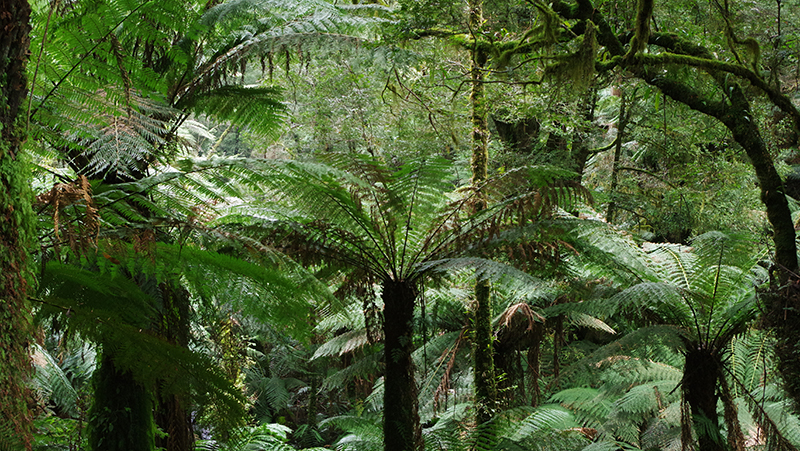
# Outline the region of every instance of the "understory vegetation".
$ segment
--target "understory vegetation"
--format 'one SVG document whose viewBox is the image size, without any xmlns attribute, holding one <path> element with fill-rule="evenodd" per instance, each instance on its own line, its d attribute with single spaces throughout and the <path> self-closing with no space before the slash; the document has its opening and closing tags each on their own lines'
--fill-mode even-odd
<svg viewBox="0 0 800 451">
<path fill-rule="evenodd" d="M 800 8 L 783 0 L 553 0 L 400 0 L 16 1 L 0 13 L 2 97 L 0 163 L 0 356 L 0 450 L 172 451 L 673 450 L 797 450 L 800 445 L 800 278 L 796 248 L 800 189 Z"/>
</svg>

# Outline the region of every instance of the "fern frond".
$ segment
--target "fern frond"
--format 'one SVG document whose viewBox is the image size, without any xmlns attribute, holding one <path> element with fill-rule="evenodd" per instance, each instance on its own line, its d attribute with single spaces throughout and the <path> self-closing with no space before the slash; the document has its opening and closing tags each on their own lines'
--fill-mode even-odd
<svg viewBox="0 0 800 451">
<path fill-rule="evenodd" d="M 506 294 L 506 301 L 510 303 L 515 300 L 529 301 L 534 304 L 553 299 L 555 290 L 539 278 L 502 263 L 487 259 L 472 257 L 462 257 L 431 261 L 419 266 L 419 271 L 454 272 L 472 270 L 476 272 L 476 276 L 493 282 L 502 285 Z"/>
<path fill-rule="evenodd" d="M 376 349 L 368 354 L 359 358 L 349 365 L 327 376 L 323 382 L 323 387 L 327 389 L 335 389 L 343 386 L 357 379 L 371 380 L 374 375 L 380 372 L 383 355 L 382 354 L 382 346 L 376 346 Z"/>
<path fill-rule="evenodd" d="M 189 103 L 177 105 L 201 114 L 213 115 L 219 119 L 233 122 L 242 126 L 250 127 L 254 131 L 269 137 L 277 137 L 277 129 L 284 119 L 286 108 L 279 100 L 280 92 L 274 88 L 265 88 L 230 86 L 224 86 L 192 96 Z"/>
<path fill-rule="evenodd" d="M 35 369 L 34 378 L 35 387 L 39 398 L 45 400 L 50 400 L 66 414 L 73 418 L 78 417 L 78 393 L 65 373 L 55 358 L 45 349 L 38 344 L 34 344 L 33 360 Z"/>
<path fill-rule="evenodd" d="M 551 397 L 551 401 L 556 402 L 574 411 L 576 416 L 577 421 L 581 424 L 597 428 L 601 426 L 602 422 L 608 417 L 612 407 L 612 401 L 605 399 L 599 389 L 593 388 L 573 388 L 560 391 L 556 393 Z"/>
<path fill-rule="evenodd" d="M 345 431 L 345 435 L 336 442 L 337 449 L 344 451 L 380 451 L 383 447 L 383 430 L 378 417 L 366 415 L 359 416 L 349 415 L 331 417 L 320 422 L 320 426 L 331 427 Z"/>
<path fill-rule="evenodd" d="M 337 336 L 320 346 L 316 351 L 312 358 L 317 358 L 329 356 L 340 356 L 346 353 L 349 353 L 361 348 L 369 343 L 368 339 L 366 335 L 366 330 L 362 329 L 346 332 Z"/>
</svg>

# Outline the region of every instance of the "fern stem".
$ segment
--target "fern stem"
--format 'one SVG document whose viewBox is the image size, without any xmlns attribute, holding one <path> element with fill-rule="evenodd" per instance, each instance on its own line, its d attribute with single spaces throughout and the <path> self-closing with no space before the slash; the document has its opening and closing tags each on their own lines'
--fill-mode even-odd
<svg viewBox="0 0 800 451">
<path fill-rule="evenodd" d="M 92 48 L 85 52 L 81 58 L 59 79 L 45 96 L 33 112 L 29 113 L 28 120 L 36 114 L 39 110 L 55 92 L 66 79 L 71 76 L 74 71 L 80 66 L 85 59 L 94 54 L 94 52 L 113 32 L 129 18 L 139 11 L 138 10 L 155 0 L 149 0 L 142 3 L 135 8 L 112 27 L 109 30 Z"/>
<path fill-rule="evenodd" d="M 29 94 L 26 127 L 26 134 L 30 129 L 31 108 L 35 89 L 35 87 L 37 78 L 41 63 L 41 61 L 45 46 L 49 29 L 49 27 L 53 12 L 60 3 L 60 0 L 51 3 L 46 22 L 39 53 L 33 76 L 31 80 L 31 85 Z"/>
</svg>

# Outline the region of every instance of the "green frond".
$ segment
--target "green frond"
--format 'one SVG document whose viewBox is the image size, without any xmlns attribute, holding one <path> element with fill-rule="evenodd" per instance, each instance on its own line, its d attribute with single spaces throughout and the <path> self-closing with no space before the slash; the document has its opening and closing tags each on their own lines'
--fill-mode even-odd
<svg viewBox="0 0 800 451">
<path fill-rule="evenodd" d="M 682 361 L 679 357 L 684 345 L 683 339 L 685 332 L 682 328 L 671 325 L 656 325 L 641 328 L 629 333 L 609 344 L 602 346 L 587 356 L 562 371 L 561 380 L 562 384 L 580 376 L 584 372 L 592 373 L 597 368 L 605 364 L 609 364 L 632 358 L 642 358 L 657 362 L 665 362 L 669 364 L 681 365 Z M 593 376 L 591 380 L 596 380 Z"/>
<path fill-rule="evenodd" d="M 295 448 L 287 444 L 288 440 L 288 436 L 292 431 L 289 427 L 279 424 L 269 423 L 271 424 L 264 424 L 254 427 L 247 427 L 232 431 L 231 438 L 223 442 L 219 442 L 212 440 L 202 440 L 197 442 L 195 446 L 195 451 L 295 451 Z M 303 448 L 309 451 L 322 451 L 324 448 Z"/>
<path fill-rule="evenodd" d="M 593 316 L 578 312 L 572 312 L 568 317 L 571 323 L 579 327 L 585 327 L 606 332 L 610 334 L 616 334 L 616 331 L 603 321 Z"/>
<path fill-rule="evenodd" d="M 271 377 L 267 379 L 262 380 L 262 384 L 256 387 L 259 397 L 263 397 L 267 402 L 274 412 L 278 412 L 289 406 L 292 395 L 291 391 L 300 387 L 306 387 L 305 383 L 299 380 L 292 378 Z"/>
<path fill-rule="evenodd" d="M 323 382 L 323 387 L 327 389 L 337 389 L 355 380 L 359 379 L 370 380 L 374 374 L 379 373 L 382 367 L 382 358 L 383 360 L 382 346 L 376 346 L 376 349 L 366 355 L 359 358 L 349 365 L 342 369 L 328 375 Z"/>
<path fill-rule="evenodd" d="M 598 440 L 588 445 L 581 450 L 584 451 L 617 451 L 622 450 L 621 445 L 614 441 L 608 440 Z"/>
<path fill-rule="evenodd" d="M 599 368 L 605 369 L 600 377 L 605 392 L 616 396 L 630 390 L 632 386 L 644 384 L 658 384 L 670 382 L 677 386 L 683 376 L 683 371 L 678 367 L 661 362 L 625 356 L 619 356 L 619 358 L 610 358 L 605 361 L 599 362 Z M 672 401 L 667 399 L 662 397 L 662 401 Z M 668 390 L 672 391 L 673 387 Z"/>
<path fill-rule="evenodd" d="M 657 416 L 662 406 L 670 402 L 675 402 L 680 400 L 675 398 L 675 395 L 669 396 L 678 384 L 680 380 L 668 380 L 666 381 L 655 381 L 633 387 L 615 402 L 614 408 L 620 412 L 626 414 L 630 418 L 636 418 L 640 421 L 644 420 L 653 416 Z M 672 398 L 671 401 L 667 398 Z"/>
<path fill-rule="evenodd" d="M 541 279 L 503 263 L 492 260 L 474 257 L 461 257 L 427 262 L 419 267 L 421 271 L 456 272 L 471 270 L 475 271 L 475 276 L 503 285 L 506 296 L 506 302 L 511 303 L 515 300 L 523 300 L 535 304 L 554 298 L 554 290 Z"/>
<path fill-rule="evenodd" d="M 708 232 L 692 239 L 692 245 L 701 265 L 706 266 L 725 265 L 735 267 L 746 271 L 752 269 L 760 259 L 766 257 L 766 249 L 759 252 L 754 252 L 754 244 L 751 238 L 744 235 L 718 232 Z"/>
<path fill-rule="evenodd" d="M 349 353 L 361 348 L 369 343 L 365 329 L 360 329 L 342 333 L 321 345 L 315 352 L 312 358 L 316 358 L 332 356 L 340 356 L 344 354 Z"/>
<path fill-rule="evenodd" d="M 657 449 L 668 451 L 677 451 L 681 450 L 681 430 L 680 426 L 681 416 L 681 406 L 678 401 L 668 405 L 654 421 L 651 421 L 645 430 L 641 432 L 641 440 L 642 448 L 653 447 Z"/>
<path fill-rule="evenodd" d="M 677 244 L 659 243 L 661 244 L 651 245 L 649 249 L 645 248 L 653 264 L 661 276 L 663 281 L 672 285 L 682 290 L 692 291 L 695 271 L 701 267 L 696 261 L 697 257 L 689 247 Z"/>
<path fill-rule="evenodd" d="M 728 367 L 731 372 L 731 376 L 738 382 L 730 387 L 734 396 L 742 395 L 742 389 L 746 392 L 753 392 L 770 381 L 763 381 L 763 376 L 768 368 L 774 365 L 774 345 L 773 338 L 763 331 L 751 329 L 745 333 L 735 336 L 732 340 L 729 348 Z"/>
<path fill-rule="evenodd" d="M 419 386 L 419 411 L 423 422 L 435 417 L 447 398 L 447 403 L 460 402 L 458 395 L 451 394 L 450 390 L 455 386 L 454 382 L 465 369 L 458 362 L 469 349 L 469 344 L 462 339 L 464 335 L 463 331 L 455 331 L 442 334 L 431 339 L 416 350 L 413 354 L 414 363 L 421 375 Z"/>
<path fill-rule="evenodd" d="M 158 244 L 155 256 L 157 264 L 163 269 L 174 271 L 179 270 L 182 279 L 189 283 L 190 291 L 202 298 L 224 301 L 232 310 L 256 317 L 271 324 L 285 327 L 287 332 L 297 337 L 306 337 L 309 326 L 307 318 L 311 311 L 311 302 L 327 299 L 330 295 L 326 287 L 322 285 L 309 274 L 296 265 L 286 261 L 277 267 L 269 267 L 214 252 L 206 251 L 189 246 L 183 246 Z"/>
<path fill-rule="evenodd" d="M 601 318 L 609 318 L 619 314 L 637 315 L 641 318 L 656 323 L 665 322 L 678 325 L 689 325 L 691 318 L 691 312 L 674 286 L 666 283 L 647 282 L 635 285 L 614 295 L 607 299 L 599 300 L 590 300 L 575 304 L 562 304 L 551 307 L 545 310 L 549 316 L 571 312 L 582 313 Z M 663 321 L 667 317 L 671 321 Z"/>
<path fill-rule="evenodd" d="M 503 412 L 492 420 L 497 427 L 497 449 L 504 450 L 547 450 L 555 448 L 565 450 L 580 450 L 589 442 L 587 435 L 592 435 L 595 431 L 580 426 L 575 420 L 571 412 L 563 407 L 555 405 L 544 405 L 528 413 L 531 409 L 525 408 Z M 523 418 L 517 418 L 518 413 L 527 413 Z"/>
<path fill-rule="evenodd" d="M 457 403 L 440 414 L 430 426 L 423 429 L 423 437 L 427 450 L 461 450 L 467 448 L 467 444 L 464 443 L 464 438 L 468 431 L 467 425 L 474 406 L 471 402 L 466 402 L 462 403 Z"/>
<path fill-rule="evenodd" d="M 582 387 L 562 390 L 556 393 L 551 397 L 550 402 L 556 402 L 573 411 L 576 419 L 580 424 L 592 427 L 599 427 L 608 416 L 612 407 L 612 401 L 605 398 L 599 389 L 595 388 Z"/>
<path fill-rule="evenodd" d="M 625 285 L 646 281 L 653 282 L 658 281 L 658 276 L 650 265 L 646 254 L 632 236 L 614 228 L 603 222 L 594 220 L 579 220 L 572 218 L 561 218 L 562 227 L 574 237 L 569 243 L 578 250 L 579 256 L 566 259 L 568 263 L 572 262 L 587 268 L 587 272 L 609 278 Z"/>
<path fill-rule="evenodd" d="M 279 101 L 280 93 L 276 88 L 256 87 L 244 87 L 227 85 L 192 96 L 187 104 L 179 104 L 178 107 L 184 107 L 198 114 L 205 114 L 243 126 L 250 127 L 251 130 L 266 136 L 277 137 L 278 127 L 283 122 L 286 111 L 286 107 Z"/>
<path fill-rule="evenodd" d="M 78 393 L 59 363 L 48 351 L 38 344 L 34 344 L 33 360 L 35 369 L 33 382 L 34 382 L 38 398 L 45 401 L 50 400 L 66 414 L 73 418 L 78 417 Z"/>
<path fill-rule="evenodd" d="M 362 306 L 355 302 L 344 303 L 343 308 L 333 311 L 321 318 L 317 324 L 316 329 L 319 333 L 334 333 L 342 328 L 354 330 L 365 328 Z"/>
<path fill-rule="evenodd" d="M 119 268 L 102 278 L 97 277 L 97 272 L 88 270 L 72 265 L 68 265 L 53 261 L 46 263 L 45 269 L 40 278 L 40 290 L 49 303 L 43 303 L 41 315 L 54 315 L 73 308 L 86 309 L 90 311 L 107 312 L 108 318 L 122 322 L 130 322 L 133 326 L 145 327 L 153 313 L 153 298 L 135 283 L 123 274 L 124 268 Z M 91 322 L 87 326 L 92 327 Z"/>
<path fill-rule="evenodd" d="M 383 432 L 379 417 L 364 415 L 360 416 L 350 415 L 331 417 L 320 422 L 320 426 L 325 427 L 332 427 L 345 432 L 345 435 L 338 439 L 335 445 L 337 450 L 344 451 L 378 451 L 383 449 Z"/>
</svg>

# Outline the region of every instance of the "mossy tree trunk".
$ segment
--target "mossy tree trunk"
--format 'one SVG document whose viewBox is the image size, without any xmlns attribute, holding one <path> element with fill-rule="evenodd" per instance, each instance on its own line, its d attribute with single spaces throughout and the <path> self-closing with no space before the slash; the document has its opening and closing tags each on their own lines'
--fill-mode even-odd
<svg viewBox="0 0 800 451">
<path fill-rule="evenodd" d="M 0 123 L 2 139 L 0 143 L 0 363 L 0 446 L 19 446 L 30 450 L 32 435 L 32 417 L 28 407 L 29 391 L 27 384 L 31 369 L 28 348 L 32 333 L 27 295 L 34 281 L 30 267 L 29 246 L 33 241 L 33 217 L 26 165 L 21 155 L 21 146 L 26 137 L 24 107 L 27 92 L 26 65 L 28 58 L 31 8 L 26 0 L 2 0 L 0 7 L 0 107 Z"/>
<path fill-rule="evenodd" d="M 413 317 L 417 294 L 417 289 L 413 281 L 403 280 L 384 280 L 382 284 L 382 297 L 384 304 L 384 361 L 385 365 L 384 382 L 384 451 L 418 451 L 424 449 L 418 410 L 418 390 L 415 378 L 415 366 L 412 359 L 413 345 Z"/>
<path fill-rule="evenodd" d="M 496 404 L 497 395 L 492 338 L 492 325 L 491 286 L 488 280 L 479 277 L 475 284 L 474 331 L 474 373 L 477 423 L 479 426 L 491 420 Z M 477 190 L 486 181 L 488 172 L 488 140 L 489 136 L 488 119 L 484 82 L 485 78 L 485 69 L 488 59 L 487 51 L 478 44 L 483 22 L 483 7 L 482 0 L 469 0 L 469 27 L 475 38 L 476 45 L 472 50 L 472 58 L 470 74 L 471 80 L 471 91 L 470 95 L 472 128 L 472 156 L 471 160 L 472 184 Z M 474 208 L 479 211 L 488 207 L 484 195 L 478 195 Z"/>
<path fill-rule="evenodd" d="M 478 279 L 475 286 L 474 329 L 473 345 L 474 365 L 474 376 L 477 423 L 479 425 L 489 422 L 492 418 L 497 404 L 497 389 L 495 373 L 493 336 L 492 331 L 492 309 L 490 292 L 491 288 L 488 279 Z"/>
</svg>

